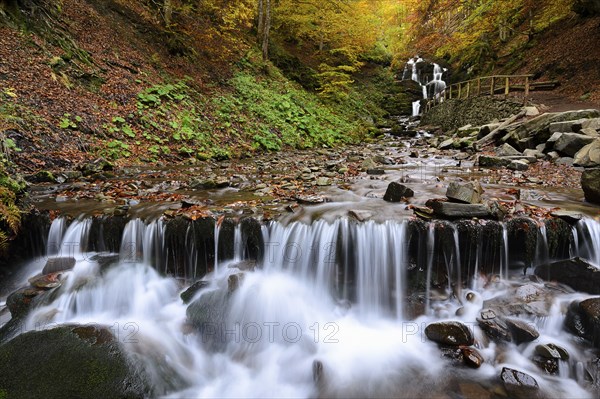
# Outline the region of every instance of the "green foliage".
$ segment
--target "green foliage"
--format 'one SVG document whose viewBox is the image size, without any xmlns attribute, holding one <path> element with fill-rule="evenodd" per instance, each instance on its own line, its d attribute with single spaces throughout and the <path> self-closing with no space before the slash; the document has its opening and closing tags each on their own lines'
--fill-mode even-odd
<svg viewBox="0 0 600 399">
<path fill-rule="evenodd" d="M 82 122 L 82 118 L 79 116 L 75 116 L 72 120 L 72 115 L 69 113 L 65 113 L 61 119 L 59 123 L 59 127 L 63 129 L 72 129 L 74 130 L 78 128 L 78 123 Z"/>
<path fill-rule="evenodd" d="M 110 141 L 106 143 L 104 148 L 100 151 L 100 155 L 114 160 L 125 157 L 129 157 L 131 155 L 130 148 L 129 144 L 125 143 L 120 140 L 115 140 Z"/>
</svg>

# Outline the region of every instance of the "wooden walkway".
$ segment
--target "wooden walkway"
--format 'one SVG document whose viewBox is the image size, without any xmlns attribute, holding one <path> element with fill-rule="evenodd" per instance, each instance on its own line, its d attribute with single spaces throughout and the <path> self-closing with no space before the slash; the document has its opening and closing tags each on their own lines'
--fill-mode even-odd
<svg viewBox="0 0 600 399">
<path fill-rule="evenodd" d="M 508 97 L 510 93 L 519 92 L 524 92 L 524 102 L 529 97 L 529 93 L 534 90 L 552 90 L 560 85 L 558 81 L 536 82 L 532 82 L 533 75 L 495 75 L 482 77 L 449 85 L 445 90 L 427 102 L 425 112 L 428 112 L 430 109 L 448 99 L 456 99 L 460 100 L 474 97 L 487 95 L 491 96 L 502 95 Z"/>
</svg>

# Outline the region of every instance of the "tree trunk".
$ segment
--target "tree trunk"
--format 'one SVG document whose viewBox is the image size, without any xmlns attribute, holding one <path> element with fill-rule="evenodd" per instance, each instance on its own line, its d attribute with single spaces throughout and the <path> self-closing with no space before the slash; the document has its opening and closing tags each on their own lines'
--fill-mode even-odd
<svg viewBox="0 0 600 399">
<path fill-rule="evenodd" d="M 268 59 L 269 41 L 269 36 L 271 24 L 271 0 L 263 0 L 264 4 L 264 26 L 262 40 L 262 56 L 265 61 Z"/>
<path fill-rule="evenodd" d="M 258 3 L 258 16 L 257 37 L 257 41 L 260 46 L 262 44 L 264 29 L 264 15 L 263 0 L 259 0 Z"/>
<path fill-rule="evenodd" d="M 167 26 L 171 24 L 172 18 L 173 7 L 172 6 L 172 0 L 164 0 L 163 9 L 164 19 L 165 23 Z"/>
</svg>

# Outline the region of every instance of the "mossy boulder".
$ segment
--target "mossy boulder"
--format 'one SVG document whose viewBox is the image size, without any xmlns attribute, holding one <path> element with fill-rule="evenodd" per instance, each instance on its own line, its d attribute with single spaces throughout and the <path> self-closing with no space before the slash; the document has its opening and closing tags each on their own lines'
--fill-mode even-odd
<svg viewBox="0 0 600 399">
<path fill-rule="evenodd" d="M 121 345 L 107 327 L 70 325 L 47 330 L 27 332 L 0 346 L 0 392 L 9 398 L 60 397 L 95 398 L 101 397 L 140 398 L 152 396 L 152 389 L 142 369 L 131 361 Z"/>
</svg>

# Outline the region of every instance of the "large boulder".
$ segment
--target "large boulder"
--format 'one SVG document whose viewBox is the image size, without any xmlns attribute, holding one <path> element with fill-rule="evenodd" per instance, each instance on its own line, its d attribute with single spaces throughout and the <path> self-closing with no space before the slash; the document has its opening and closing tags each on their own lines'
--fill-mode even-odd
<svg viewBox="0 0 600 399">
<path fill-rule="evenodd" d="M 585 146 L 591 143 L 595 140 L 594 137 L 582 134 L 576 133 L 563 133 L 554 144 L 554 149 L 557 151 L 570 157 L 572 157 Z"/>
<path fill-rule="evenodd" d="M 533 118 L 528 121 L 513 128 L 510 126 L 506 128 L 507 132 L 502 139 L 503 142 L 507 142 L 521 151 L 527 148 L 535 148 L 535 146 L 548 140 L 551 136 L 550 125 L 554 123 L 568 121 L 584 119 L 596 118 L 600 117 L 600 111 L 593 109 L 572 111 L 556 113 L 545 113 Z"/>
<path fill-rule="evenodd" d="M 122 346 L 108 328 L 95 326 L 63 326 L 48 330 L 27 332 L 0 346 L 0 393 L 9 398 L 60 397 L 95 398 L 103 397 L 140 398 L 154 396 L 146 375 L 139 364 L 135 364 L 125 352 Z"/>
<path fill-rule="evenodd" d="M 466 182 L 468 183 L 451 182 L 448 187 L 446 193 L 447 198 L 451 201 L 456 202 L 468 204 L 477 204 L 482 202 L 482 197 L 483 189 L 479 182 Z"/>
<path fill-rule="evenodd" d="M 523 154 L 521 152 L 517 150 L 509 144 L 508 143 L 504 143 L 504 144 L 497 148 L 495 152 L 496 152 L 497 156 L 503 157 L 504 156 L 518 156 Z"/>
<path fill-rule="evenodd" d="M 583 191 L 585 195 L 585 199 L 589 202 L 600 204 L 600 169 L 589 169 L 585 170 L 582 174 L 581 181 L 581 186 Z"/>
<path fill-rule="evenodd" d="M 574 165 L 578 166 L 587 167 L 596 167 L 600 166 L 600 139 L 596 139 L 582 148 L 575 154 L 574 161 Z"/>
<path fill-rule="evenodd" d="M 573 333 L 581 337 L 590 341 L 596 348 L 600 348 L 600 297 L 595 297 L 579 302 L 575 301 L 570 304 L 567 313 L 564 324 L 567 329 Z"/>
<path fill-rule="evenodd" d="M 395 182 L 391 182 L 388 186 L 383 198 L 385 201 L 392 202 L 398 202 L 402 200 L 402 198 L 406 198 L 414 196 L 414 191 L 402 184 Z"/>
<path fill-rule="evenodd" d="M 600 294 L 600 269 L 581 258 L 577 257 L 571 259 L 558 261 L 551 263 L 538 266 L 535 269 L 535 274 L 542 279 L 549 281 L 556 281 L 565 284 L 578 291 L 585 292 L 591 294 Z"/>
<path fill-rule="evenodd" d="M 477 162 L 480 167 L 487 167 L 498 168 L 507 166 L 510 164 L 511 160 L 504 158 L 494 156 L 480 155 Z"/>
</svg>

